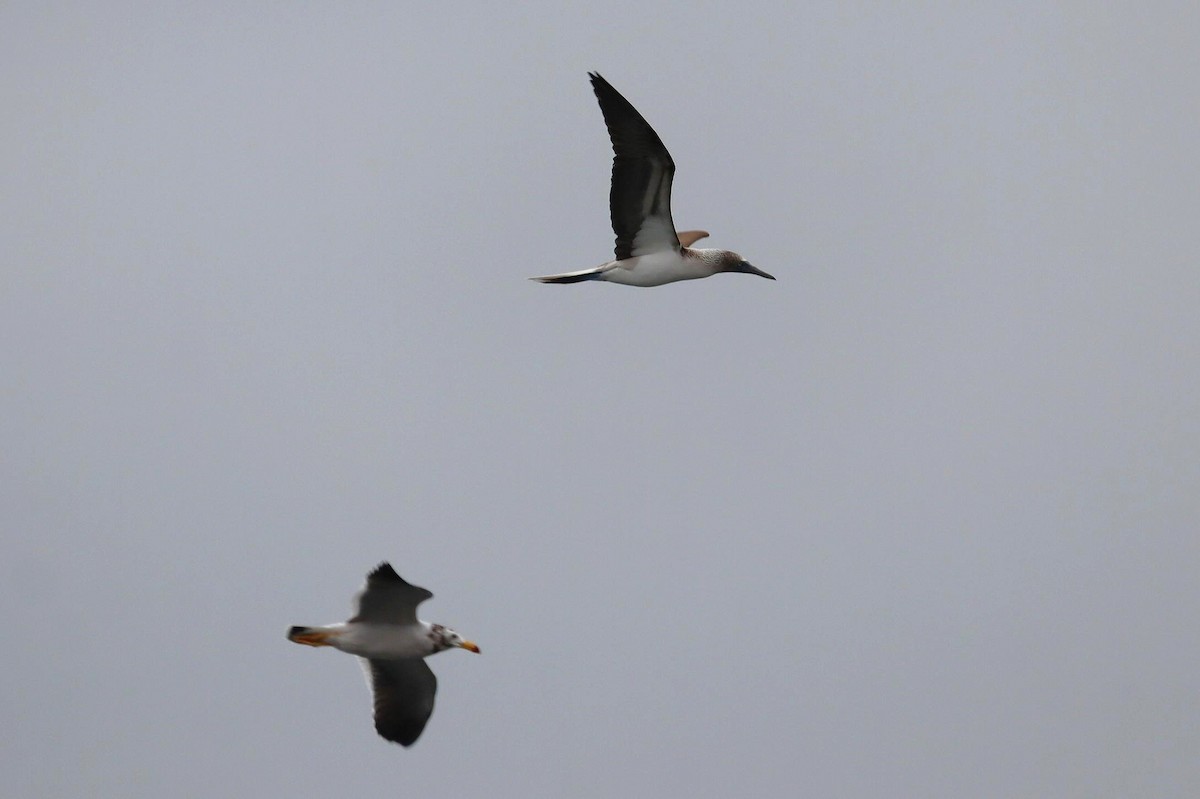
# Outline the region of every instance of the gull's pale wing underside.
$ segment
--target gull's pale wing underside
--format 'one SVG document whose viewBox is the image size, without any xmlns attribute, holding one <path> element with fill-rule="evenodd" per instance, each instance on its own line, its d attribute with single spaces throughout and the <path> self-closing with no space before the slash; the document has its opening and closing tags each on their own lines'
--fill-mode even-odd
<svg viewBox="0 0 1200 799">
<path fill-rule="evenodd" d="M 437 686 L 436 676 L 422 658 L 394 660 L 365 660 L 364 664 L 369 674 L 373 696 L 375 730 L 381 737 L 408 747 L 419 737 L 432 713 Z"/>
<path fill-rule="evenodd" d="M 617 260 L 679 248 L 670 210 L 671 189 L 675 166 L 669 153 L 656 133 L 637 110 L 598 73 L 589 73 L 593 88 L 604 116 L 614 151 L 610 203 L 610 215 L 616 238 L 615 252 Z"/>
<path fill-rule="evenodd" d="M 384 562 L 368 575 L 366 585 L 357 597 L 356 613 L 350 622 L 370 622 L 384 624 L 413 624 L 417 622 L 416 609 L 419 604 L 433 596 L 428 590 L 410 584 L 401 578 L 388 563 Z"/>
</svg>

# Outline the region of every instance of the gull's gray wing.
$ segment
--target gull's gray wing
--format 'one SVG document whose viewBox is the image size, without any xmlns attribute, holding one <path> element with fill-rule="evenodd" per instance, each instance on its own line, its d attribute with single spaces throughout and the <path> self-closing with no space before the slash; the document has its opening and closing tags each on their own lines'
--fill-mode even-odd
<svg viewBox="0 0 1200 799">
<path fill-rule="evenodd" d="M 436 676 L 422 658 L 391 660 L 364 660 L 369 672 L 373 698 L 375 730 L 384 739 L 409 747 L 420 735 L 432 713 L 437 686 Z"/>
<path fill-rule="evenodd" d="M 368 575 L 366 585 L 356 598 L 356 614 L 349 622 L 369 622 L 387 624 L 413 624 L 417 622 L 416 609 L 419 604 L 433 596 L 428 590 L 408 583 L 401 578 L 387 562 L 383 562 Z"/>
</svg>

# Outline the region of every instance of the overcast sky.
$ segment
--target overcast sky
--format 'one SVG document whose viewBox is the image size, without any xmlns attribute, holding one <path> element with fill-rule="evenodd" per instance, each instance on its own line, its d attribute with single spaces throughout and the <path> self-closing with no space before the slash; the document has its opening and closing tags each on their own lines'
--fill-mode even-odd
<svg viewBox="0 0 1200 799">
<path fill-rule="evenodd" d="M 679 4 L 68 4 L 21 2 L 0 8 L 0 525 L 0 712 L 5 796 L 899 797 L 1193 797 L 1200 780 L 1200 268 L 1200 67 L 1195 3 Z M 611 150 L 586 71 L 598 70 L 648 118 L 676 159 L 675 219 L 779 278 L 726 275 L 652 289 L 530 283 L 527 276 L 594 266 L 612 257 L 607 203 Z M 407 751 L 375 736 L 365 683 L 352 657 L 286 642 L 287 626 L 344 620 L 363 575 L 382 559 L 436 594 L 421 615 L 455 627 L 484 650 L 438 654 L 439 705 L 421 740 Z"/>
</svg>

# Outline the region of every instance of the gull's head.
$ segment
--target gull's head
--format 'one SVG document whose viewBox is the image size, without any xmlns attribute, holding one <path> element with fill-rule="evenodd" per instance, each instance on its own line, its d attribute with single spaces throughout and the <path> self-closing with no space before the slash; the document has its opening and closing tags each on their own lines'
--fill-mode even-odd
<svg viewBox="0 0 1200 799">
<path fill-rule="evenodd" d="M 335 629 L 320 627 L 293 626 L 289 629 L 287 637 L 290 641 L 315 647 L 326 646 L 334 646 L 332 639 L 338 635 L 339 631 Z"/>
<path fill-rule="evenodd" d="M 438 651 L 451 648 L 461 648 L 474 653 L 479 653 L 480 649 L 476 644 L 466 639 L 456 631 L 441 625 L 432 625 L 432 630 Z"/>
</svg>

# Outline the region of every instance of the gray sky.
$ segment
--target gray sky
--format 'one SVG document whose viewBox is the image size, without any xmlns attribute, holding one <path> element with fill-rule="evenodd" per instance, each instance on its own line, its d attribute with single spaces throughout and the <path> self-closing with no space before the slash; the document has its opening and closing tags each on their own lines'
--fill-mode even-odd
<svg viewBox="0 0 1200 799">
<path fill-rule="evenodd" d="M 651 5 L 631 3 L 436 9 L 438 4 L 204 4 L 203 9 L 119 4 L 8 3 L 0 11 L 1 270 L 0 275 L 0 602 L 7 626 L 0 654 L 0 769 L 9 796 L 611 796 L 1066 797 L 1193 796 L 1200 781 L 1200 535 L 1199 96 L 1195 4 L 875 4 Z M 727 275 L 645 291 L 610 285 L 543 286 L 526 276 L 593 266 L 610 258 L 608 139 L 585 73 L 598 69 L 654 124 L 676 160 L 675 217 L 780 279 Z M 287 643 L 287 626 L 342 620 L 364 573 L 382 559 L 437 595 L 422 611 L 481 643 L 483 655 L 439 654 L 439 705 L 422 739 L 408 752 L 375 737 L 364 683 L 351 657 Z"/>
</svg>

